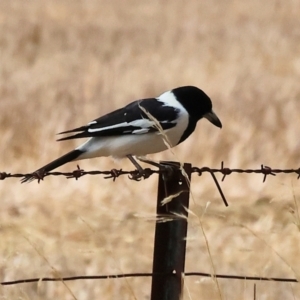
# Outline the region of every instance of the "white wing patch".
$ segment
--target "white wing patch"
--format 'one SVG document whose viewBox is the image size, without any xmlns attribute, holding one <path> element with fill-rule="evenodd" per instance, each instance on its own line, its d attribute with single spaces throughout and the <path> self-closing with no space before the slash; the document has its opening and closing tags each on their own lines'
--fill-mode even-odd
<svg viewBox="0 0 300 300">
<path fill-rule="evenodd" d="M 139 127 L 142 129 L 137 129 L 132 132 L 132 133 L 137 134 L 147 133 L 149 131 L 149 127 L 153 127 L 155 125 L 154 122 L 147 119 L 138 119 L 140 120 L 135 120 L 131 122 L 125 122 L 113 125 L 100 128 L 90 128 L 89 127 L 88 132 L 92 133 L 96 132 L 100 132 L 112 129 L 125 127 L 124 128 L 131 126 L 135 127 Z M 88 124 L 92 125 L 98 123 L 94 121 Z M 163 123 L 166 122 L 168 121 L 163 121 Z M 127 132 L 129 131 L 125 131 L 123 132 Z"/>
<path fill-rule="evenodd" d="M 87 124 L 88 126 L 94 124 L 98 123 L 96 122 L 98 121 L 92 121 Z"/>
<path fill-rule="evenodd" d="M 126 122 L 122 122 L 124 123 L 121 123 L 105 127 L 99 128 L 92 128 L 88 129 L 88 132 L 92 132 L 91 133 L 95 132 L 99 132 L 111 129 L 123 127 L 127 127 L 128 125 L 128 123 Z"/>
<path fill-rule="evenodd" d="M 147 119 L 143 119 L 145 118 L 141 119 L 135 120 L 134 121 L 127 123 L 129 126 L 141 127 L 142 128 L 152 127 L 154 124 L 154 122 Z"/>
<path fill-rule="evenodd" d="M 132 134 L 144 134 L 149 132 L 149 129 L 145 128 L 141 128 L 143 129 L 139 129 L 132 131 Z"/>
</svg>

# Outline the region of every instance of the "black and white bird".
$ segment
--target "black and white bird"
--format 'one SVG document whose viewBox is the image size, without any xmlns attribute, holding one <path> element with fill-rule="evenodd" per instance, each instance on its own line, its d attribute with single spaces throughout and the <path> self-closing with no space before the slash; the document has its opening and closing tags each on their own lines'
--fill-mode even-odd
<svg viewBox="0 0 300 300">
<path fill-rule="evenodd" d="M 43 175 L 52 170 L 72 161 L 100 157 L 129 158 L 139 172 L 144 171 L 133 157 L 137 157 L 159 152 L 166 150 L 168 146 L 173 147 L 181 143 L 189 137 L 195 129 L 197 122 L 204 117 L 217 127 L 222 127 L 221 122 L 212 109 L 212 103 L 209 97 L 199 88 L 192 86 L 182 86 L 166 92 L 155 98 L 148 98 L 135 101 L 122 108 L 116 110 L 90 122 L 87 125 L 59 133 L 62 134 L 77 133 L 60 139 L 58 141 L 80 138 L 88 138 L 88 140 L 80 146 L 46 165 L 36 171 L 30 176 L 25 177 L 22 182 L 30 181 L 36 178 L 34 173 Z"/>
</svg>

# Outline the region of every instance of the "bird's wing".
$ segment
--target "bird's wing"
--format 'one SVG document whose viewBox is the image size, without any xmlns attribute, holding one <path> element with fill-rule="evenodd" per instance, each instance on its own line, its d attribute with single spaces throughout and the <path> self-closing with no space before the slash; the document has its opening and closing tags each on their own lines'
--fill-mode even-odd
<svg viewBox="0 0 300 300">
<path fill-rule="evenodd" d="M 178 107 L 167 106 L 164 102 L 159 101 L 155 98 L 150 98 L 132 102 L 128 105 L 103 116 L 89 123 L 85 126 L 80 127 L 59 133 L 60 134 L 79 132 L 79 133 L 57 140 L 59 141 L 80 138 L 128 135 L 136 135 L 145 134 L 151 132 L 158 132 L 158 127 L 153 120 L 154 117 L 159 123 L 161 128 L 164 130 L 170 129 L 176 125 L 179 113 Z M 147 116 L 143 109 L 150 114 L 153 118 Z"/>
</svg>

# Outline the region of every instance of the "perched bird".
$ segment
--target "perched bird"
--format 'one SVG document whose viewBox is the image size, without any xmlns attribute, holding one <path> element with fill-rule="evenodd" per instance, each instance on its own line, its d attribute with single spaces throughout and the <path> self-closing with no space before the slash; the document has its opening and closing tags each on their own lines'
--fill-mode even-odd
<svg viewBox="0 0 300 300">
<path fill-rule="evenodd" d="M 39 169 L 32 174 L 23 178 L 22 182 L 30 181 L 36 178 L 35 173 L 44 175 L 48 172 L 69 162 L 88 158 L 113 156 L 115 158 L 129 158 L 142 176 L 143 169 L 132 156 L 137 157 L 166 150 L 168 146 L 173 147 L 181 143 L 189 137 L 195 129 L 197 122 L 204 117 L 217 127 L 222 127 L 221 122 L 212 109 L 212 103 L 209 97 L 199 88 L 192 86 L 182 86 L 166 92 L 155 98 L 148 98 L 135 101 L 122 108 L 116 110 L 90 122 L 87 125 L 59 133 L 62 134 L 77 133 L 60 139 L 58 141 L 80 138 L 89 138 L 87 141 L 75 149 L 62 156 Z"/>
</svg>

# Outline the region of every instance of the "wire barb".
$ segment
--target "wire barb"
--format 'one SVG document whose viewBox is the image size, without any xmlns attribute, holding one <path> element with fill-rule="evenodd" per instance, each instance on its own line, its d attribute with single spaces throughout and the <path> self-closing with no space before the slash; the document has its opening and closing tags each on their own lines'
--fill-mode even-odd
<svg viewBox="0 0 300 300">
<path fill-rule="evenodd" d="M 10 175 L 12 175 L 10 173 L 8 174 L 5 172 L 1 172 L 0 175 L 0 180 L 4 180 L 5 179 Z"/>
<path fill-rule="evenodd" d="M 228 168 L 224 168 L 224 163 L 222 160 L 221 165 L 221 171 L 223 175 L 222 180 L 221 179 L 222 183 L 224 181 L 226 176 L 231 174 L 232 172 L 232 170 Z"/>
<path fill-rule="evenodd" d="M 261 170 L 263 175 L 264 174 L 263 182 L 265 182 L 268 175 L 271 175 L 276 176 L 276 175 L 272 170 L 271 168 L 267 166 L 261 165 Z"/>
<path fill-rule="evenodd" d="M 75 178 L 75 180 L 79 180 L 77 179 L 81 177 L 84 175 L 84 170 L 79 167 L 79 165 L 77 165 L 77 169 L 72 172 L 72 175 L 66 176 L 67 179 Z"/>
<path fill-rule="evenodd" d="M 111 173 L 103 178 L 105 179 L 109 179 L 112 178 L 113 180 L 113 182 L 119 177 L 121 172 L 122 172 L 122 169 L 118 170 L 117 169 L 113 169 L 109 172 Z"/>
</svg>

